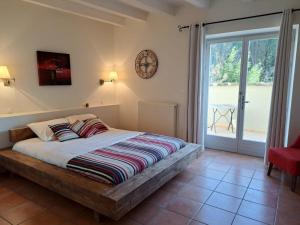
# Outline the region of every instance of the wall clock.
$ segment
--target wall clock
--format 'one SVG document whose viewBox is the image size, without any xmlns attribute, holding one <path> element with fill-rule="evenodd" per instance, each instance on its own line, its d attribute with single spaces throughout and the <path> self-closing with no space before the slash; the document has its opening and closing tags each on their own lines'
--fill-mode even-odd
<svg viewBox="0 0 300 225">
<path fill-rule="evenodd" d="M 157 72 L 158 66 L 158 59 L 155 53 L 151 50 L 142 50 L 137 56 L 135 62 L 135 68 L 137 75 L 143 79 L 148 79 L 152 77 Z"/>
</svg>

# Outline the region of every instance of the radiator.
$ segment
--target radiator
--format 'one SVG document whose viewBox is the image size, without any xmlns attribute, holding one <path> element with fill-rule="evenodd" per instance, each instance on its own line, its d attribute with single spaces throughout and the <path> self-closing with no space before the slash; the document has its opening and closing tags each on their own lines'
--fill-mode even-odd
<svg viewBox="0 0 300 225">
<path fill-rule="evenodd" d="M 177 137 L 177 104 L 171 103 L 155 102 L 151 102 L 139 101 L 138 104 L 138 127 L 139 131 L 150 132 L 166 135 Z"/>
</svg>

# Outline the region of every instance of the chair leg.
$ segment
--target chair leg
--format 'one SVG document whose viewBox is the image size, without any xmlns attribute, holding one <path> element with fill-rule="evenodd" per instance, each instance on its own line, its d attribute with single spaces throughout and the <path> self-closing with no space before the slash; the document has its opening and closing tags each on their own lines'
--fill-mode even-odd
<svg viewBox="0 0 300 225">
<path fill-rule="evenodd" d="M 273 167 L 273 163 L 269 163 L 269 166 L 267 175 L 270 176 L 271 174 L 272 169 Z"/>
<path fill-rule="evenodd" d="M 297 180 L 297 176 L 292 176 L 291 189 L 292 192 L 295 192 Z"/>
</svg>

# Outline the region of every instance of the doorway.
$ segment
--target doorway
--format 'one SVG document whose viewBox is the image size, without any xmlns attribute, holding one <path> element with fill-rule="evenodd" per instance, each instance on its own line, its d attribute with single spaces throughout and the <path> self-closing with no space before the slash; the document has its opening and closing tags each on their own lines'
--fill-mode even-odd
<svg viewBox="0 0 300 225">
<path fill-rule="evenodd" d="M 206 61 L 205 65 L 206 89 L 206 127 L 205 144 L 207 148 L 217 149 L 235 152 L 255 156 L 263 157 L 265 149 L 268 127 L 273 81 L 278 40 L 278 32 L 251 34 L 233 37 L 208 39 L 206 43 Z"/>
</svg>

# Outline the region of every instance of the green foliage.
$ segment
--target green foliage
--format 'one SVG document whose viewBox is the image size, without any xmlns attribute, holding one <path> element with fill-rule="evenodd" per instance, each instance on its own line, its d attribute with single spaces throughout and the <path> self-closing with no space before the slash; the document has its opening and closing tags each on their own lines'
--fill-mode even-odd
<svg viewBox="0 0 300 225">
<path fill-rule="evenodd" d="M 248 84 L 255 84 L 260 82 L 260 80 L 262 73 L 262 69 L 260 64 L 255 64 L 257 65 L 252 66 L 249 71 L 247 76 L 247 80 Z"/>
<path fill-rule="evenodd" d="M 240 78 L 241 66 L 241 60 L 242 42 L 226 42 L 224 43 L 219 43 L 211 45 L 210 64 L 210 82 L 213 83 L 223 84 L 226 83 L 238 83 Z M 260 39 L 249 42 L 248 62 L 248 76 L 247 80 L 249 84 L 253 84 L 261 82 L 272 82 L 274 75 L 275 62 L 277 45 L 278 39 Z"/>
<path fill-rule="evenodd" d="M 216 45 L 214 49 L 215 58 L 211 59 L 215 62 L 210 64 L 211 66 L 210 71 L 213 76 L 211 76 L 211 81 L 213 82 L 224 83 L 236 83 L 239 81 L 241 65 L 241 56 L 240 58 L 241 53 L 240 51 L 241 43 L 239 43 L 231 45 L 228 43 L 224 43 L 222 44 L 218 44 L 218 47 Z M 220 45 L 224 45 L 219 48 Z"/>
</svg>

